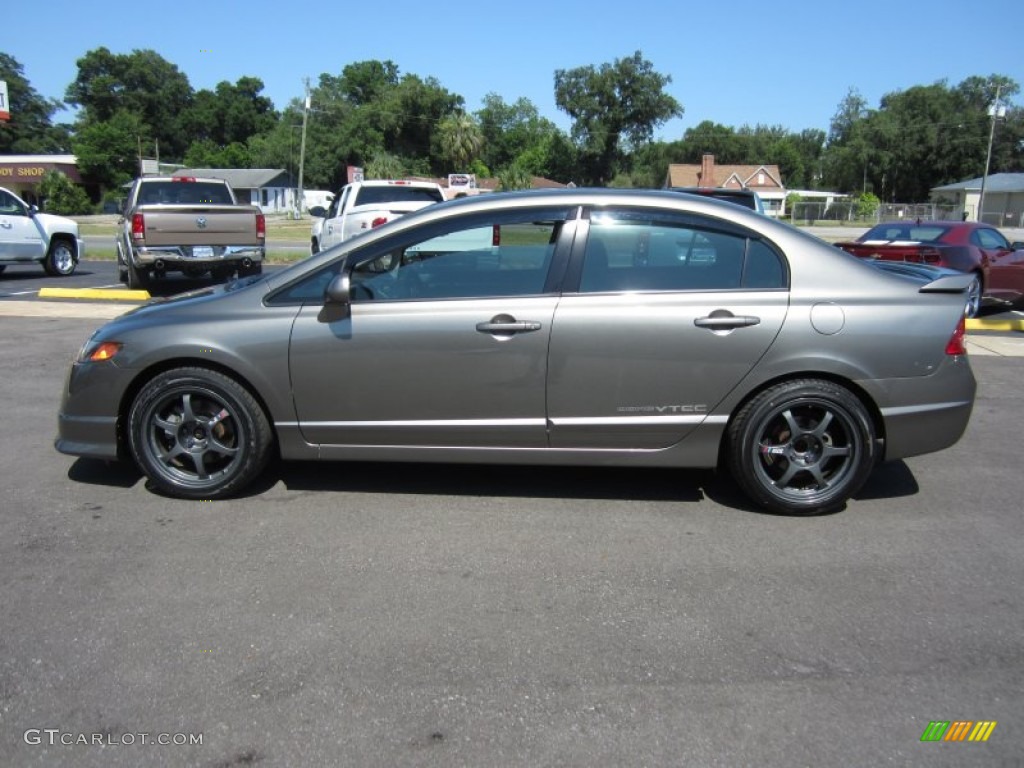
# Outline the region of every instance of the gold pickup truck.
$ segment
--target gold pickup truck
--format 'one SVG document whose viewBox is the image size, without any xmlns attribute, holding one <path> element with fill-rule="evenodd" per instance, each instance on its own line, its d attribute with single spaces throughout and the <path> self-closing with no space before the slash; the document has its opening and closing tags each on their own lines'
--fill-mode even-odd
<svg viewBox="0 0 1024 768">
<path fill-rule="evenodd" d="M 143 177 L 135 180 L 127 197 L 119 224 L 117 251 L 119 279 L 131 288 L 145 289 L 169 272 L 181 272 L 191 277 L 211 276 L 219 282 L 235 276 L 243 277 L 260 273 L 265 255 L 266 227 L 264 215 L 258 207 L 238 204 L 228 183 L 222 179 L 187 177 Z"/>
</svg>

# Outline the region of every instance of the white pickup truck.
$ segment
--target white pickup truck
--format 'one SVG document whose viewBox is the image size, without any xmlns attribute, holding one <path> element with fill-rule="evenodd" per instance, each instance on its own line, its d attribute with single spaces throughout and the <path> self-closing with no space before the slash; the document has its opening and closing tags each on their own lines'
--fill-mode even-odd
<svg viewBox="0 0 1024 768">
<path fill-rule="evenodd" d="M 42 265 L 47 274 L 55 276 L 67 276 L 73 273 L 84 252 L 83 242 L 80 238 L 78 224 L 70 219 L 40 212 L 7 189 L 0 188 L 0 273 L 9 265 L 38 263 Z"/>
<path fill-rule="evenodd" d="M 348 184 L 335 196 L 328 209 L 318 206 L 311 208 L 310 212 L 315 218 L 311 232 L 311 252 L 315 253 L 344 241 L 360 233 L 374 228 L 405 214 L 444 200 L 443 190 L 438 184 L 430 182 L 398 180 L 373 180 Z"/>
</svg>

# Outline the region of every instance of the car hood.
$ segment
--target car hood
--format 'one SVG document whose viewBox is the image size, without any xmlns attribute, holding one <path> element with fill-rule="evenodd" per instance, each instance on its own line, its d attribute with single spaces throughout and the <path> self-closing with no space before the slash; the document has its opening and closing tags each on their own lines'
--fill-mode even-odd
<svg viewBox="0 0 1024 768">
<path fill-rule="evenodd" d="M 37 219 L 40 223 L 49 229 L 54 228 L 60 229 L 65 231 L 78 232 L 78 224 L 72 219 L 57 215 L 37 211 L 33 214 L 33 218 Z"/>
</svg>

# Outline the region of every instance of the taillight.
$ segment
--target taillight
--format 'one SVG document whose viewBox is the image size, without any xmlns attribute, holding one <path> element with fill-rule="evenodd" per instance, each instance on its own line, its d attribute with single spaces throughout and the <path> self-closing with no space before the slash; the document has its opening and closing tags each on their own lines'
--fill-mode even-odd
<svg viewBox="0 0 1024 768">
<path fill-rule="evenodd" d="M 178 177 L 172 177 L 171 182 L 178 182 L 193 183 L 197 181 L 196 177 L 184 176 Z"/>
<path fill-rule="evenodd" d="M 501 242 L 501 236 L 500 225 L 492 225 L 492 246 L 500 246 Z"/>
<path fill-rule="evenodd" d="M 136 213 L 132 215 L 131 228 L 132 238 L 138 240 L 144 239 L 145 235 L 145 228 L 144 215 L 141 213 Z"/>
<path fill-rule="evenodd" d="M 941 253 L 938 249 L 932 248 L 919 248 L 919 254 L 920 258 L 923 263 L 934 264 L 941 261 Z"/>
<path fill-rule="evenodd" d="M 372 220 L 371 224 L 371 228 L 375 228 L 387 223 L 388 219 L 385 217 L 377 217 Z"/>
<path fill-rule="evenodd" d="M 266 226 L 265 215 L 259 212 L 256 216 L 256 233 L 258 238 L 265 239 L 266 235 Z"/>
<path fill-rule="evenodd" d="M 962 314 L 957 327 L 947 344 L 944 352 L 948 355 L 963 355 L 967 354 L 967 350 L 965 341 L 966 327 L 966 316 Z"/>
</svg>

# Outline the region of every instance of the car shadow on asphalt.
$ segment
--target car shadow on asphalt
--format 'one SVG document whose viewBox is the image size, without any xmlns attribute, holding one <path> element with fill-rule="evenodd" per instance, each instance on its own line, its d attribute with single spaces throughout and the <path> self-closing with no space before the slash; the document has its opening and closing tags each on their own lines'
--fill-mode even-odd
<svg viewBox="0 0 1024 768">
<path fill-rule="evenodd" d="M 726 508 L 758 514 L 774 515 L 752 504 L 727 472 L 687 469 L 559 467 L 353 462 L 274 462 L 236 498 L 252 498 L 268 492 L 280 482 L 290 492 L 370 493 L 374 494 L 534 498 L 697 503 L 706 499 Z M 875 501 L 917 495 L 919 486 L 906 462 L 896 461 L 878 465 L 854 500 Z M 145 478 L 133 463 L 80 458 L 71 465 L 67 475 L 72 482 L 129 489 Z M 147 480 L 145 487 L 149 492 L 158 493 Z"/>
<path fill-rule="evenodd" d="M 892 499 L 916 495 L 920 492 L 920 487 L 908 465 L 902 459 L 883 463 L 876 467 L 866 483 L 853 498 L 859 501 Z"/>
<path fill-rule="evenodd" d="M 143 476 L 136 466 L 130 462 L 107 461 L 98 459 L 80 458 L 73 462 L 68 471 L 68 478 L 74 482 L 90 485 L 107 486 L 122 488 L 132 488 Z"/>
<path fill-rule="evenodd" d="M 486 496 L 524 498 L 563 498 L 659 501 L 701 501 L 702 487 L 714 473 L 709 471 L 607 468 L 353 462 L 330 463 L 306 462 L 284 462 L 276 465 L 267 474 L 273 474 L 291 491 L 313 491 L 454 496 Z"/>
</svg>

